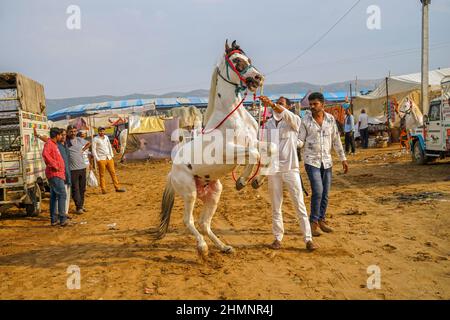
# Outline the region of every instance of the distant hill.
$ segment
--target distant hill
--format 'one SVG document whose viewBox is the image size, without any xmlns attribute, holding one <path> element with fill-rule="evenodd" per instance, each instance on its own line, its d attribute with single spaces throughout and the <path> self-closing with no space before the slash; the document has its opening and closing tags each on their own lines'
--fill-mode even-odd
<svg viewBox="0 0 450 320">
<path fill-rule="evenodd" d="M 170 92 L 162 95 L 148 94 L 133 94 L 122 96 L 105 95 L 90 97 L 82 97 L 58 99 L 47 99 L 47 109 L 49 114 L 56 111 L 67 107 L 84 104 L 97 103 L 108 101 L 139 99 L 168 98 L 185 97 L 207 97 L 209 93 L 209 90 L 200 89 L 187 92 Z M 350 82 L 354 85 L 354 81 L 346 81 L 325 85 L 316 85 L 305 82 L 301 82 L 281 84 L 271 84 L 265 85 L 264 90 L 265 94 L 269 95 L 274 94 L 294 94 L 305 93 L 309 91 L 324 91 L 329 92 L 348 91 Z M 373 89 L 379 84 L 381 80 L 358 80 L 358 90 Z"/>
</svg>

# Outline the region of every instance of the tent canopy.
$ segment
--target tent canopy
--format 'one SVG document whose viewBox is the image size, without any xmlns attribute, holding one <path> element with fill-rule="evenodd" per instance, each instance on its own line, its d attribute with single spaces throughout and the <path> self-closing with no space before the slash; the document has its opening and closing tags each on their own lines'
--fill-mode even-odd
<svg viewBox="0 0 450 320">
<path fill-rule="evenodd" d="M 54 121 L 65 119 L 67 117 L 76 117 L 85 116 L 90 114 L 105 113 L 122 113 L 127 110 L 132 111 L 139 111 L 150 110 L 155 108 L 154 100 L 146 99 L 139 99 L 135 100 L 127 100 L 98 103 L 79 105 L 62 109 L 57 111 L 53 113 L 48 116 L 49 120 Z"/>
<path fill-rule="evenodd" d="M 388 91 L 389 95 L 395 95 L 407 92 L 409 92 L 421 89 L 421 73 L 413 73 L 415 74 L 410 74 L 398 76 L 393 76 L 388 78 Z M 445 77 L 450 75 L 450 68 L 443 69 L 439 69 L 435 70 L 429 72 L 429 79 L 430 91 L 439 91 L 441 87 L 441 80 Z M 386 81 L 383 81 L 374 91 L 367 95 L 359 96 L 358 99 L 378 99 L 386 97 Z"/>
<path fill-rule="evenodd" d="M 165 98 L 147 99 L 127 100 L 98 103 L 79 105 L 62 109 L 53 113 L 48 116 L 49 120 L 56 121 L 64 119 L 68 117 L 77 117 L 100 113 L 117 113 L 138 112 L 155 109 L 166 109 L 184 106 L 189 106 L 206 107 L 208 103 L 208 98 L 202 97 L 187 97 L 185 98 Z M 348 95 L 348 92 L 343 91 L 339 92 L 324 92 L 325 100 L 332 102 L 340 102 L 345 100 Z M 286 94 L 270 95 L 269 98 L 274 101 L 283 96 L 289 99 L 293 102 L 300 102 L 306 94 L 302 94 Z M 246 105 L 253 103 L 253 95 L 249 94 L 248 95 L 245 102 Z"/>
</svg>

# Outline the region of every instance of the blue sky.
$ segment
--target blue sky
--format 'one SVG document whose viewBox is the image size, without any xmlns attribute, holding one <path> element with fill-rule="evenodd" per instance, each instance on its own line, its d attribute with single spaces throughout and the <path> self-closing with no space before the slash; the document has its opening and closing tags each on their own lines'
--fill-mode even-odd
<svg viewBox="0 0 450 320">
<path fill-rule="evenodd" d="M 0 71 L 18 71 L 44 84 L 48 98 L 58 98 L 106 94 L 119 95 L 135 93 L 163 93 L 171 91 L 185 91 L 208 87 L 213 66 L 222 53 L 225 39 L 237 39 L 258 68 L 264 73 L 270 72 L 295 57 L 325 32 L 357 0 L 289 0 L 177 0 L 156 1 L 142 0 L 38 0 L 0 0 Z M 267 76 L 267 83 L 283 83 L 301 81 L 323 84 L 357 78 L 364 79 L 382 78 L 389 73 L 402 74 L 420 71 L 420 50 L 402 51 L 406 49 L 419 49 L 421 36 L 421 6 L 419 0 L 363 0 L 326 38 L 299 60 L 280 71 Z M 450 0 L 433 0 L 430 9 L 430 68 L 450 67 L 450 38 L 449 34 Z M 67 8 L 71 3 L 81 7 L 81 30 L 70 30 L 66 28 Z M 366 26 L 367 15 L 366 10 L 369 5 L 378 5 L 381 10 L 381 30 L 369 30 Z"/>
</svg>

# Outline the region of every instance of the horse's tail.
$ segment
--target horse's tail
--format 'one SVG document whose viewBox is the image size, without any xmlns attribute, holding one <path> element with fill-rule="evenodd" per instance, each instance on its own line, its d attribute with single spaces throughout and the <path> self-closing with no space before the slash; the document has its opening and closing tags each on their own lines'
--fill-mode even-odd
<svg viewBox="0 0 450 320">
<path fill-rule="evenodd" d="M 160 224 L 158 228 L 153 232 L 155 239 L 162 239 L 166 235 L 170 221 L 171 214 L 174 203 L 174 199 L 175 193 L 171 182 L 170 175 L 167 180 L 167 183 L 163 194 L 162 201 L 160 217 Z"/>
</svg>

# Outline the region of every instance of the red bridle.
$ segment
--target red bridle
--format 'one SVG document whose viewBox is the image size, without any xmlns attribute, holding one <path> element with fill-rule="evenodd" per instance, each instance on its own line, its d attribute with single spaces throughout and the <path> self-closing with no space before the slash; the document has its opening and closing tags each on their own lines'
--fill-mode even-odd
<svg viewBox="0 0 450 320">
<path fill-rule="evenodd" d="M 225 55 L 225 60 L 227 64 L 235 73 L 243 84 L 247 85 L 247 81 L 237 69 L 230 59 L 231 56 L 237 53 L 242 54 L 244 53 L 240 50 L 234 50 L 229 53 Z M 243 98 L 237 106 L 222 120 L 212 129 L 205 133 L 205 127 L 202 131 L 202 134 L 207 134 L 219 128 L 226 120 L 230 118 L 233 113 L 242 106 L 247 96 L 247 91 L 246 91 Z M 265 127 L 265 123 L 267 116 L 267 107 L 265 104 L 264 108 L 262 128 L 260 137 L 261 141 L 263 137 L 263 131 Z M 258 175 L 261 166 L 261 162 L 259 159 L 257 168 L 255 172 L 252 176 L 248 181 L 250 181 Z M 232 177 L 235 182 L 237 181 L 234 170 L 232 172 Z M 255 101 L 260 98 L 256 96 L 255 92 L 253 96 L 253 101 Z M 247 67 L 247 68 L 251 67 L 251 64 Z"/>
<path fill-rule="evenodd" d="M 246 84 L 246 79 L 244 79 L 240 72 L 237 69 L 233 63 L 231 62 L 230 57 L 237 53 L 242 54 L 244 53 L 240 50 L 234 50 L 229 53 L 225 55 L 225 60 L 228 65 L 236 74 L 239 77 L 240 81 Z M 230 118 L 233 113 L 242 106 L 247 96 L 247 91 L 246 91 L 243 98 L 237 106 L 222 120 L 212 129 L 207 132 L 205 132 L 205 127 L 202 131 L 202 134 L 206 134 L 211 132 L 219 128 L 226 120 Z M 256 100 L 256 95 L 254 95 L 254 100 Z"/>
<path fill-rule="evenodd" d="M 241 72 L 238 71 L 236 67 L 232 62 L 230 59 L 231 56 L 237 53 L 239 54 L 243 54 L 243 52 L 239 50 L 234 50 L 229 53 L 225 55 L 225 59 L 230 68 L 234 71 L 239 78 L 242 83 L 247 84 L 246 82 L 247 82 L 245 78 L 242 76 Z"/>
</svg>

